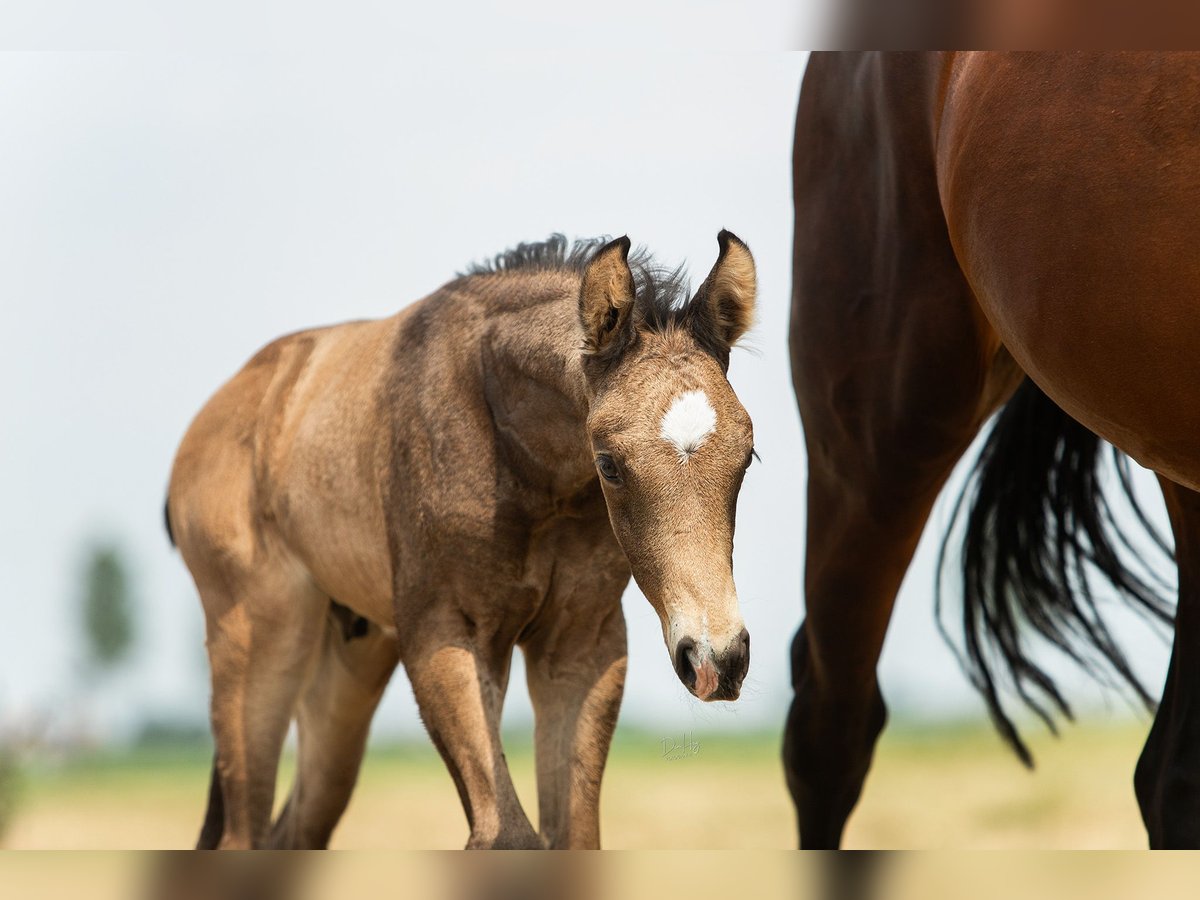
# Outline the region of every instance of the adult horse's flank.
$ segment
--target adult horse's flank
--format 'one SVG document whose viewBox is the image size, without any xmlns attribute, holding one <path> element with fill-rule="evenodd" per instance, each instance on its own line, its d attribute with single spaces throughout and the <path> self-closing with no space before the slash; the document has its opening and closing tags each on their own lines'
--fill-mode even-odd
<svg viewBox="0 0 1200 900">
<path fill-rule="evenodd" d="M 1172 611 L 1125 562 L 1096 481 L 1100 436 L 1159 474 L 1175 537 L 1180 590 L 1174 648 L 1163 699 L 1135 774 L 1136 792 L 1152 846 L 1200 847 L 1200 472 L 1200 57 L 1190 54 L 814 54 L 808 66 L 798 111 L 794 154 L 795 242 L 791 343 L 794 381 L 809 452 L 807 619 L 793 645 L 794 698 L 783 751 L 804 847 L 835 846 L 859 794 L 885 714 L 874 671 L 894 599 L 935 498 L 956 461 L 988 418 L 1002 408 L 976 472 L 964 545 L 963 662 L 1007 740 L 1029 758 L 998 696 L 1005 682 L 1041 716 L 1070 711 L 1049 675 L 1031 659 L 1025 632 L 1034 632 L 1089 666 L 1101 662 L 1146 697 L 1098 612 L 1086 576 L 1099 570 L 1135 608 L 1168 622 Z"/>
<path fill-rule="evenodd" d="M 702 700 L 736 700 L 749 663 L 749 638 L 738 609 L 731 559 L 736 499 L 753 450 L 751 422 L 726 379 L 730 349 L 751 323 L 756 275 L 750 250 L 730 232 L 721 232 L 719 260 L 690 302 L 678 273 L 664 273 L 625 239 L 569 245 L 560 237 L 510 251 L 389 318 L 301 332 L 270 343 L 207 403 L 185 436 L 175 462 L 168 499 L 167 521 L 198 588 L 207 618 L 216 758 L 202 846 L 325 846 L 356 781 L 372 714 L 398 660 L 406 666 L 425 725 L 454 779 L 470 825 L 470 847 L 594 847 L 599 845 L 598 794 L 624 683 L 627 644 L 620 600 L 631 572 L 658 614 L 676 673 Z M 534 711 L 540 836 L 518 802 L 502 752 L 498 728 L 513 650 L 522 647 Z M 299 765 L 291 797 L 273 829 L 270 821 L 279 755 L 292 717 L 299 725 Z"/>
</svg>

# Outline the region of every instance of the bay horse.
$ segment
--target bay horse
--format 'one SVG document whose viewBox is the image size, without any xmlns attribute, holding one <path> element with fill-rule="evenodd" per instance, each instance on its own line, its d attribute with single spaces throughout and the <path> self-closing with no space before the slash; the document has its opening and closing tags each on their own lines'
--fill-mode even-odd
<svg viewBox="0 0 1200 900">
<path fill-rule="evenodd" d="M 680 271 L 666 272 L 625 238 L 569 244 L 560 236 L 505 252 L 389 318 L 304 331 L 271 342 L 213 396 L 189 428 L 175 458 L 166 510 L 168 529 L 195 581 L 206 615 L 215 756 L 202 847 L 324 847 L 350 799 L 375 708 L 398 661 L 404 663 L 425 725 L 457 787 L 470 829 L 468 847 L 598 847 L 599 789 L 626 675 L 626 635 L 620 600 L 631 573 L 659 616 L 674 670 L 691 693 L 705 701 L 736 700 L 749 664 L 749 645 L 731 572 L 735 505 L 753 450 L 752 422 L 726 379 L 731 349 L 751 324 L 757 287 L 753 255 L 734 234 L 720 232 L 718 261 L 690 300 Z M 515 793 L 500 743 L 500 718 L 514 646 L 522 648 L 534 711 L 539 830 L 535 832 Z M 292 718 L 298 725 L 298 768 L 289 800 L 273 828 L 271 820 L 279 756 Z"/>
<path fill-rule="evenodd" d="M 806 618 L 792 645 L 793 696 L 782 753 L 803 847 L 836 847 L 861 790 L 886 713 L 875 670 L 894 600 L 932 506 L 956 462 L 993 414 L 997 414 L 965 496 L 961 660 L 1003 735 L 1027 763 L 1030 757 L 1000 697 L 1007 687 L 1047 722 L 1071 709 L 1050 675 L 1031 655 L 1031 635 L 1152 702 L 1098 611 L 1093 582 L 1106 579 L 1134 609 L 1169 626 L 1173 606 L 1157 595 L 1151 566 L 1136 567 L 1099 486 L 1102 439 L 1158 475 L 1173 531 L 1179 583 L 1173 649 L 1162 699 L 1133 778 L 1137 799 L 1152 847 L 1200 847 L 1200 403 L 1193 402 L 1200 376 L 1200 55 L 1142 53 L 1019 54 L 1015 53 L 814 53 L 808 65 L 799 102 L 794 142 L 794 291 L 789 335 L 794 383 L 808 451 Z M 1129 488 L 1125 457 L 1119 455 L 1118 474 Z"/>
</svg>

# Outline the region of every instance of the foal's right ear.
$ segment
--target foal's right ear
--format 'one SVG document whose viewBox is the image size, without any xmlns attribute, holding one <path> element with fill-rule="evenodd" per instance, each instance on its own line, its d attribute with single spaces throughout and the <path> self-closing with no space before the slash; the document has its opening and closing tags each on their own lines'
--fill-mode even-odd
<svg viewBox="0 0 1200 900">
<path fill-rule="evenodd" d="M 583 332 L 585 353 L 593 358 L 611 359 L 623 349 L 632 331 L 632 313 L 635 295 L 635 283 L 628 261 L 631 243 L 627 235 L 607 243 L 593 256 L 584 269 L 579 300 L 579 317 Z"/>
</svg>

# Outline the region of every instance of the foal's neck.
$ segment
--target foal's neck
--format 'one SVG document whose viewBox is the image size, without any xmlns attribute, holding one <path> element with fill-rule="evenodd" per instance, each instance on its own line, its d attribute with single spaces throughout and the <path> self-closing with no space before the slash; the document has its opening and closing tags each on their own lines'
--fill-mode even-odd
<svg viewBox="0 0 1200 900">
<path fill-rule="evenodd" d="M 597 480 L 586 432 L 588 405 L 580 356 L 582 340 L 579 331 L 577 307 L 578 283 L 576 276 L 528 279 L 508 274 L 511 287 L 528 291 L 515 302 L 488 303 L 487 326 L 482 337 L 483 393 L 495 424 L 502 460 L 525 485 L 558 500 L 567 500 Z"/>
</svg>

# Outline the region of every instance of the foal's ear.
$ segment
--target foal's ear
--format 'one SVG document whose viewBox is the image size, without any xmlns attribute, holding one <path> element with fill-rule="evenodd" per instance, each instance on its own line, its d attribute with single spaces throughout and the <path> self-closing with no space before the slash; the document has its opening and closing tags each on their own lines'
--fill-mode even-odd
<svg viewBox="0 0 1200 900">
<path fill-rule="evenodd" d="M 747 245 L 729 231 L 723 229 L 718 235 L 719 255 L 714 267 L 688 306 L 687 315 L 688 324 L 697 341 L 716 354 L 723 364 L 727 363 L 730 348 L 743 336 L 753 323 L 756 293 L 756 270 L 753 258 Z"/>
<path fill-rule="evenodd" d="M 579 317 L 583 331 L 585 352 L 590 356 L 610 359 L 621 351 L 632 331 L 632 313 L 635 295 L 634 279 L 627 259 L 631 244 L 627 235 L 608 243 L 597 252 L 584 268 L 579 301 Z"/>
</svg>

